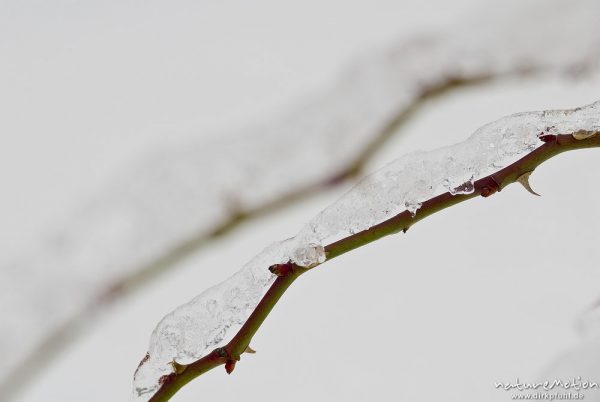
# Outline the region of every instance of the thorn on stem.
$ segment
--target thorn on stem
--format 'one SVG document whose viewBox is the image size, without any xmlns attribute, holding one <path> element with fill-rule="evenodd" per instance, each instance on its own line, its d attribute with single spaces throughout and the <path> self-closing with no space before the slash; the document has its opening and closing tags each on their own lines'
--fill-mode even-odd
<svg viewBox="0 0 600 402">
<path fill-rule="evenodd" d="M 277 276 L 284 276 L 292 272 L 293 268 L 293 264 L 290 262 L 282 264 L 275 264 L 269 267 L 269 271 Z"/>
<path fill-rule="evenodd" d="M 245 348 L 244 353 L 255 354 L 256 352 L 257 351 L 253 350 L 249 345 Z"/>
<path fill-rule="evenodd" d="M 167 384 L 171 382 L 176 378 L 177 374 L 175 373 L 171 373 L 161 376 L 158 381 L 158 382 L 160 386 Z"/>
<path fill-rule="evenodd" d="M 225 364 L 225 369 L 227 373 L 227 374 L 231 374 L 235 368 L 236 362 L 235 360 L 228 360 Z"/>
<path fill-rule="evenodd" d="M 532 188 L 530 185 L 529 180 L 530 177 L 533 172 L 534 171 L 530 171 L 523 174 L 516 180 L 518 182 L 530 193 L 537 196 L 540 196 L 540 194 L 536 193 Z"/>
<path fill-rule="evenodd" d="M 557 136 L 552 134 L 547 134 L 543 132 L 541 132 L 538 134 L 538 138 L 543 142 L 547 143 L 553 141 L 557 140 Z"/>
<path fill-rule="evenodd" d="M 173 369 L 174 373 L 178 375 L 182 373 L 187 369 L 188 365 L 180 364 L 178 363 L 174 360 L 173 360 L 169 363 Z"/>
</svg>

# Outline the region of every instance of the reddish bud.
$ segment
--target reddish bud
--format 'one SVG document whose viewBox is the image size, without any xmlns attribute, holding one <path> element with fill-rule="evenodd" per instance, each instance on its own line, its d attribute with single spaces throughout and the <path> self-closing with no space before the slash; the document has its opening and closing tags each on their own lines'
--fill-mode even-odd
<svg viewBox="0 0 600 402">
<path fill-rule="evenodd" d="M 543 133 L 545 132 L 540 132 L 538 135 L 538 137 L 541 141 L 546 143 L 549 142 L 556 140 L 556 135 L 548 134 Z"/>
<path fill-rule="evenodd" d="M 176 373 L 169 373 L 171 374 L 164 375 L 159 378 L 158 383 L 161 385 L 167 384 L 173 381 L 177 375 Z"/>
<path fill-rule="evenodd" d="M 281 264 L 275 264 L 269 267 L 269 271 L 277 276 L 284 276 L 291 272 L 293 268 L 292 269 L 292 264 L 288 262 L 289 263 Z"/>
<path fill-rule="evenodd" d="M 500 186 L 494 178 L 493 176 L 489 176 L 481 180 L 483 181 L 481 184 L 482 186 L 480 191 L 480 195 L 484 197 L 488 197 L 497 192 L 500 191 Z"/>
<path fill-rule="evenodd" d="M 488 197 L 497 192 L 497 188 L 489 187 L 490 186 L 486 186 L 482 188 L 481 192 L 481 196 L 486 197 Z"/>
<path fill-rule="evenodd" d="M 236 361 L 232 360 L 228 360 L 225 364 L 225 369 L 227 373 L 227 374 L 231 374 L 233 371 L 235 367 L 236 363 Z"/>
</svg>

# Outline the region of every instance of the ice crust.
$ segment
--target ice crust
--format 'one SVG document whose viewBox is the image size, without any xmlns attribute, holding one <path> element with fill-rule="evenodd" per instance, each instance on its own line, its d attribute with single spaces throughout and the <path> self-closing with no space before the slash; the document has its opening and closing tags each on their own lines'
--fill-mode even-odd
<svg viewBox="0 0 600 402">
<path fill-rule="evenodd" d="M 245 321 L 275 278 L 268 269 L 270 265 L 292 261 L 301 266 L 311 267 L 323 262 L 326 257 L 322 246 L 368 228 L 406 210 L 416 215 L 423 201 L 445 192 L 459 194 L 473 191 L 473 181 L 506 167 L 543 144 L 539 134 L 571 134 L 584 130 L 594 133 L 600 131 L 600 101 L 578 109 L 520 113 L 506 117 L 483 126 L 464 142 L 430 151 L 410 154 L 396 160 L 366 178 L 304 226 L 295 237 L 272 244 L 251 260 L 236 274 L 222 283 L 202 293 L 190 302 L 179 307 L 162 319 L 152 334 L 149 351 L 149 359 L 142 364 L 136 372 L 132 400 L 145 401 L 157 390 L 159 377 L 173 372 L 169 362 L 188 364 L 200 358 L 215 348 L 228 342 Z"/>
</svg>

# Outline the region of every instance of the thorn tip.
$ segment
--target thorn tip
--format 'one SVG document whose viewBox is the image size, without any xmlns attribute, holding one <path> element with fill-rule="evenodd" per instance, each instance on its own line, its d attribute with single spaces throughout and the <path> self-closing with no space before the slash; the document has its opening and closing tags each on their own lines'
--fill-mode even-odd
<svg viewBox="0 0 600 402">
<path fill-rule="evenodd" d="M 227 373 L 227 374 L 231 374 L 234 371 L 236 362 L 235 360 L 228 360 L 225 364 L 225 369 Z"/>
<path fill-rule="evenodd" d="M 516 181 L 518 182 L 530 193 L 536 196 L 540 196 L 540 194 L 536 193 L 532 188 L 529 182 L 529 179 L 533 171 L 532 171 L 522 174 Z"/>
<path fill-rule="evenodd" d="M 177 374 L 178 375 L 182 373 L 187 369 L 188 365 L 178 363 L 174 360 L 173 360 L 169 363 L 176 375 Z"/>
</svg>

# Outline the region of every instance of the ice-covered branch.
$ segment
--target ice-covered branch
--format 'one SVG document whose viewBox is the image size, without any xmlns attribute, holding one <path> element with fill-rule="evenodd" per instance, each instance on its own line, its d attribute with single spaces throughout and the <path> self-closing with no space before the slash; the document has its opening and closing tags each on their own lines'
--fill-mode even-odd
<svg viewBox="0 0 600 402">
<path fill-rule="evenodd" d="M 136 401 L 165 401 L 187 382 L 215 366 L 224 364 L 230 373 L 271 309 L 287 288 L 299 275 L 333 258 L 385 236 L 404 231 L 422 219 L 445 208 L 478 196 L 488 197 L 513 182 L 521 182 L 530 191 L 527 179 L 537 166 L 549 158 L 566 151 L 600 146 L 600 102 L 572 110 L 533 112 L 512 115 L 483 126 L 464 142 L 429 152 L 422 152 L 404 156 L 364 179 L 354 188 L 308 223 L 295 237 L 270 245 L 228 280 L 206 291 L 166 316 L 158 325 L 152 335 L 148 353 L 136 371 L 132 399 Z"/>
<path fill-rule="evenodd" d="M 235 226 L 238 222 L 356 173 L 393 132 L 395 126 L 428 97 L 454 85 L 517 74 L 549 72 L 570 73 L 593 67 L 599 55 L 600 29 L 594 18 L 600 7 L 596 1 L 566 2 L 544 2 L 544 6 L 525 10 L 519 8 L 497 13 L 485 12 L 444 32 L 422 35 L 370 53 L 359 60 L 327 91 L 252 129 L 225 135 L 211 144 L 192 143 L 148 156 L 123 174 L 38 246 L 11 260 L 0 262 L 0 304 L 21 306 L 18 311 L 6 312 L 0 325 L 0 391 L 5 395 L 20 382 L 10 374 L 25 367 L 30 372 L 41 365 L 44 356 L 66 339 L 66 334 L 97 308 L 168 267 L 215 236 Z"/>
</svg>

